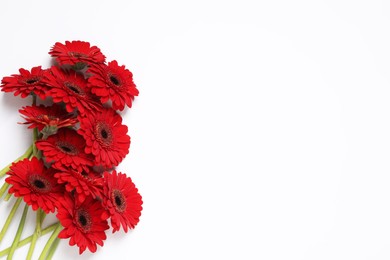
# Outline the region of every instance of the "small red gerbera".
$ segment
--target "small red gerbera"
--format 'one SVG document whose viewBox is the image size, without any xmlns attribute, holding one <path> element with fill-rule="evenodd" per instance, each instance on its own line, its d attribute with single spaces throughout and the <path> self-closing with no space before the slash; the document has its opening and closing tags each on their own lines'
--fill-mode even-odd
<svg viewBox="0 0 390 260">
<path fill-rule="evenodd" d="M 114 60 L 108 63 L 108 65 L 103 64 L 99 66 L 93 66 L 88 70 L 93 74 L 88 80 L 90 86 L 92 90 L 91 91 L 99 97 L 102 103 L 105 103 L 110 100 L 112 101 L 112 107 L 116 110 L 123 110 L 125 106 L 132 107 L 132 101 L 136 95 L 138 97 L 139 92 L 135 85 L 133 81 L 133 74 L 123 65 L 119 67 L 117 61 Z"/>
<path fill-rule="evenodd" d="M 72 114 L 68 114 L 61 106 L 57 104 L 53 104 L 52 106 L 45 106 L 41 105 L 37 106 L 36 105 L 24 107 L 18 111 L 22 114 L 22 117 L 27 121 L 22 124 L 30 124 L 29 128 L 38 128 L 39 131 L 41 131 L 46 127 L 58 129 L 64 127 L 74 126 L 78 122 L 76 117 Z"/>
<path fill-rule="evenodd" d="M 31 160 L 27 159 L 12 164 L 8 173 L 9 177 L 6 178 L 6 182 L 12 185 L 8 192 L 15 194 L 13 195 L 17 197 L 23 197 L 23 200 L 35 210 L 40 208 L 47 213 L 55 211 L 55 204 L 62 191 L 61 186 L 58 184 L 51 171 L 46 169 L 43 162 L 34 157 Z"/>
<path fill-rule="evenodd" d="M 87 63 L 85 64 L 96 63 L 105 63 L 105 56 L 101 52 L 99 48 L 95 46 L 90 46 L 90 42 L 78 41 L 71 41 L 73 42 L 66 41 L 65 45 L 58 42 L 54 45 L 49 53 L 51 56 L 56 58 L 57 62 L 61 65 L 77 65 L 81 63 Z"/>
<path fill-rule="evenodd" d="M 87 86 L 87 82 L 82 75 L 74 71 L 65 72 L 54 66 L 50 68 L 50 73 L 47 73 L 44 81 L 47 85 L 51 87 L 48 92 L 48 96 L 51 96 L 56 103 L 63 102 L 65 103 L 67 112 L 72 112 L 76 107 L 81 113 L 85 113 L 91 110 L 95 110 L 100 109 L 101 105 L 97 102 L 90 92 Z"/>
<path fill-rule="evenodd" d="M 97 165 L 102 165 L 107 168 L 110 168 L 119 164 L 128 153 L 130 145 L 130 138 L 127 134 L 128 129 L 127 126 L 122 124 L 122 119 L 120 115 L 116 113 L 113 109 L 106 108 L 98 113 L 93 113 L 85 115 L 85 117 L 80 117 L 80 128 L 78 131 L 84 138 L 86 141 L 85 153 L 95 155 L 95 161 Z"/>
<path fill-rule="evenodd" d="M 91 171 L 87 172 L 84 171 L 80 172 L 72 170 L 66 170 L 68 171 L 58 172 L 54 176 L 57 180 L 59 184 L 65 184 L 66 191 L 70 192 L 75 191 L 77 195 L 76 197 L 81 203 L 85 200 L 87 196 L 91 196 L 93 198 L 102 197 L 102 193 L 103 179 L 98 174 Z"/>
<path fill-rule="evenodd" d="M 92 166 L 93 164 L 92 158 L 84 152 L 85 145 L 85 141 L 75 130 L 67 128 L 62 128 L 58 130 L 57 134 L 49 136 L 46 140 L 38 140 L 36 143 L 37 148 L 43 152 L 43 155 L 48 163 L 54 163 L 50 166 L 59 170 L 66 170 L 66 167 L 70 167 L 78 171 L 88 170 L 88 166 Z"/>
<path fill-rule="evenodd" d="M 111 174 L 107 172 L 104 173 L 105 184 L 103 187 L 103 205 L 107 210 L 102 216 L 103 219 L 111 218 L 111 224 L 113 228 L 113 233 L 119 230 L 121 225 L 126 233 L 128 228 L 134 228 L 139 221 L 142 209 L 142 198 L 130 177 L 128 177 L 122 173 L 118 173 L 114 170 Z"/>
<path fill-rule="evenodd" d="M 41 69 L 41 66 L 31 68 L 31 72 L 22 68 L 19 70 L 20 74 L 14 74 L 10 76 L 2 78 L 1 85 L 2 91 L 7 92 L 15 92 L 14 97 L 20 94 L 22 98 L 26 98 L 28 96 L 33 93 L 42 99 L 46 99 L 46 94 L 45 94 L 48 89 L 46 85 L 43 82 L 44 75 L 47 71 Z"/>
<path fill-rule="evenodd" d="M 59 200 L 58 206 L 58 214 L 56 215 L 64 229 L 59 233 L 58 237 L 63 239 L 70 238 L 69 244 L 72 246 L 76 244 L 79 248 L 79 254 L 83 253 L 87 248 L 92 252 L 96 252 L 97 248 L 96 244 L 103 246 L 103 242 L 106 238 L 105 230 L 109 228 L 107 221 L 102 219 L 101 216 L 104 210 L 102 207 L 100 202 L 89 197 L 82 203 L 81 203 L 73 198 L 67 193 L 64 197 Z"/>
</svg>

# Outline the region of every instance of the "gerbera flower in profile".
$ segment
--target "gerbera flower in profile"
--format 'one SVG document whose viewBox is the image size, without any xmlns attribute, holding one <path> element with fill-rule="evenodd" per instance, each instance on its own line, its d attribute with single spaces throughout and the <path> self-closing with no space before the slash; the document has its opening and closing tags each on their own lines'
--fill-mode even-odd
<svg viewBox="0 0 390 260">
<path fill-rule="evenodd" d="M 82 203 L 89 195 L 94 199 L 98 197 L 101 198 L 102 196 L 103 179 L 98 174 L 91 171 L 88 172 L 84 171 L 67 170 L 67 171 L 58 172 L 54 176 L 59 184 L 65 184 L 65 189 L 69 192 L 75 191 L 77 199 Z"/>
<path fill-rule="evenodd" d="M 71 197 L 68 192 L 64 197 L 59 200 L 58 206 L 58 214 L 56 215 L 64 229 L 59 233 L 58 237 L 63 239 L 70 238 L 69 244 L 72 246 L 76 244 L 79 248 L 79 254 L 83 253 L 87 248 L 92 252 L 96 252 L 97 248 L 97 245 L 103 246 L 103 242 L 106 238 L 105 230 L 109 228 L 107 221 L 102 219 L 101 216 L 104 211 L 99 201 L 89 197 L 82 203 Z"/>
<path fill-rule="evenodd" d="M 51 171 L 46 169 L 42 160 L 38 160 L 35 156 L 31 160 L 27 159 L 12 164 L 8 173 L 9 177 L 6 178 L 6 182 L 12 185 L 8 191 L 18 197 L 23 197 L 23 200 L 35 210 L 40 208 L 47 213 L 55 211 L 55 204 L 62 191 L 61 186 L 58 184 Z"/>
<path fill-rule="evenodd" d="M 122 117 L 110 108 L 106 108 L 97 113 L 91 113 L 84 116 L 86 117 L 80 117 L 80 128 L 78 131 L 84 138 L 86 141 L 85 153 L 95 155 L 95 161 L 97 165 L 102 165 L 107 168 L 110 168 L 118 165 L 129 152 L 130 142 L 130 138 L 127 134 L 128 129 L 127 126 L 122 124 Z"/>
<path fill-rule="evenodd" d="M 84 151 L 85 145 L 85 141 L 75 130 L 67 128 L 62 128 L 58 130 L 57 134 L 49 136 L 46 140 L 38 140 L 36 143 L 37 148 L 42 151 L 43 155 L 48 163 L 54 163 L 50 166 L 59 170 L 66 170 L 66 167 L 70 167 L 78 171 L 88 170 L 88 166 L 92 166 L 93 162 L 91 156 L 86 154 Z"/>
<path fill-rule="evenodd" d="M 78 121 L 75 115 L 70 114 L 65 111 L 61 106 L 57 104 L 53 104 L 52 106 L 36 105 L 24 107 L 18 111 L 22 114 L 22 116 L 26 121 L 22 124 L 27 124 L 31 125 L 27 128 L 36 128 L 40 131 L 47 127 L 58 129 L 60 128 L 74 126 Z"/>
<path fill-rule="evenodd" d="M 43 79 L 46 72 L 46 70 L 42 70 L 41 67 L 42 66 L 32 67 L 31 72 L 22 68 L 19 70 L 20 74 L 14 74 L 10 76 L 2 78 L 1 85 L 2 91 L 7 92 L 14 92 L 14 96 L 20 95 L 23 99 L 33 93 L 42 99 L 46 99 L 46 93 L 48 89 L 46 85 L 43 83 Z"/>
<path fill-rule="evenodd" d="M 72 112 L 76 107 L 82 114 L 91 110 L 95 110 L 100 109 L 101 105 L 97 102 L 90 92 L 87 86 L 87 82 L 82 75 L 74 71 L 70 71 L 66 72 L 54 66 L 50 68 L 50 73 L 47 73 L 44 82 L 51 87 L 47 94 L 52 97 L 55 103 L 64 102 L 68 112 Z"/>
<path fill-rule="evenodd" d="M 81 68 L 86 64 L 95 63 L 105 63 L 105 57 L 97 46 L 90 46 L 90 42 L 78 41 L 66 41 L 64 44 L 57 42 L 51 49 L 49 53 L 51 56 L 56 58 L 57 62 L 61 65 L 75 65 Z"/>
<path fill-rule="evenodd" d="M 102 103 L 105 103 L 110 100 L 112 101 L 112 107 L 117 110 L 123 110 L 125 106 L 132 107 L 132 102 L 135 96 L 138 96 L 139 92 L 135 85 L 133 81 L 133 74 L 123 65 L 119 67 L 117 61 L 114 60 L 108 63 L 108 65 L 103 64 L 99 66 L 93 66 L 88 70 L 93 74 L 88 80 L 89 84 L 92 90 L 91 91 L 99 97 Z"/>
<path fill-rule="evenodd" d="M 119 230 L 121 225 L 125 232 L 127 232 L 129 228 L 134 228 L 139 221 L 142 209 L 142 198 L 130 177 L 128 177 L 122 173 L 118 173 L 114 170 L 111 174 L 107 172 L 104 173 L 105 184 L 103 188 L 103 205 L 107 210 L 102 216 L 103 219 L 111 218 L 111 224 L 113 228 L 113 233 Z"/>
</svg>

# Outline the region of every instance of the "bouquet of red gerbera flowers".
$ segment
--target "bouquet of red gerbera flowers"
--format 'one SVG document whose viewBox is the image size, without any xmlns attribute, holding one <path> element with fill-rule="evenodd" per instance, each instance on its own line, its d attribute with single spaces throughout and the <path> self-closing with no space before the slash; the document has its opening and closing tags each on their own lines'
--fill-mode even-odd
<svg viewBox="0 0 390 260">
<path fill-rule="evenodd" d="M 45 70 L 38 66 L 30 70 L 20 69 L 19 73 L 2 78 L 0 89 L 5 92 L 11 92 L 24 98 L 32 96 L 32 105 L 21 108 L 19 111 L 29 128 L 33 129 L 33 143 L 26 153 L 1 171 L 0 177 L 7 176 L 4 184 L 0 189 L 0 200 L 6 192 L 5 201 L 13 195 L 17 198 L 0 234 L 0 243 L 3 238 L 22 200 L 26 203 L 20 223 L 11 247 L 0 252 L 0 256 L 8 255 L 10 260 L 17 248 L 30 243 L 27 259 L 31 259 L 37 239 L 44 234 L 53 232 L 41 254 L 39 259 L 50 259 L 60 239 L 69 239 L 69 245 L 78 245 L 80 255 L 88 248 L 92 252 L 97 251 L 97 245 L 103 246 L 103 242 L 106 238 L 106 231 L 111 227 L 114 233 L 122 228 L 126 232 L 138 223 L 142 208 L 142 198 L 130 177 L 123 173 L 117 172 L 115 168 L 129 152 L 130 140 L 127 126 L 122 123 L 122 118 L 118 111 L 132 106 L 132 102 L 139 92 L 134 83 L 132 74 L 124 65 L 120 66 L 115 60 L 108 63 L 99 48 L 82 41 L 68 41 L 64 44 L 57 42 L 48 53 L 54 58 L 54 66 Z M 29 205 L 36 214 L 36 228 L 32 235 L 21 240 L 24 225 Z M 48 213 L 55 213 L 58 222 L 43 228 L 43 220 Z"/>
</svg>

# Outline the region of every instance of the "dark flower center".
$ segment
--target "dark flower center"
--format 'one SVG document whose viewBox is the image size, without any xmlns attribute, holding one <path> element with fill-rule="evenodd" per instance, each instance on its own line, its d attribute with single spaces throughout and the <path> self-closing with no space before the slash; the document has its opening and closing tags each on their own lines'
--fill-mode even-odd
<svg viewBox="0 0 390 260">
<path fill-rule="evenodd" d="M 82 231 L 87 232 L 90 230 L 91 226 L 91 217 L 89 213 L 84 209 L 79 209 L 76 214 L 76 221 L 78 225 L 81 229 Z"/>
<path fill-rule="evenodd" d="M 50 120 L 50 121 L 54 120 L 58 120 L 59 118 L 59 117 L 52 115 L 44 114 L 40 114 L 36 116 L 36 119 L 41 120 Z"/>
<path fill-rule="evenodd" d="M 28 79 L 24 82 L 27 82 L 25 83 L 30 85 L 33 84 L 39 81 L 39 79 L 37 78 L 29 78 L 31 79 Z"/>
<path fill-rule="evenodd" d="M 105 139 L 107 139 L 108 135 L 107 131 L 104 129 L 102 129 L 101 132 L 101 136 Z"/>
<path fill-rule="evenodd" d="M 120 197 L 119 196 L 115 196 L 115 202 L 118 207 L 120 207 L 122 205 L 122 201 Z"/>
<path fill-rule="evenodd" d="M 51 185 L 49 181 L 43 176 L 38 174 L 31 174 L 28 178 L 28 182 L 32 190 L 33 191 L 39 193 L 46 193 L 51 191 Z"/>
<path fill-rule="evenodd" d="M 73 146 L 73 145 L 66 142 L 60 141 L 56 143 L 57 148 L 64 153 L 72 155 L 74 155 L 78 154 L 78 152 L 77 148 Z"/>
<path fill-rule="evenodd" d="M 79 58 L 83 57 L 87 57 L 87 55 L 83 53 L 77 52 L 68 52 L 68 55 L 74 57 Z"/>
<path fill-rule="evenodd" d="M 34 182 L 34 186 L 38 188 L 39 189 L 41 189 L 45 188 L 45 183 L 40 180 L 35 180 Z"/>
<path fill-rule="evenodd" d="M 112 132 L 110 128 L 106 123 L 101 121 L 102 122 L 97 122 L 95 126 L 95 133 L 96 137 L 100 144 L 107 147 L 111 146 L 113 137 Z"/>
<path fill-rule="evenodd" d="M 83 172 L 80 172 L 80 175 L 84 177 L 88 177 L 88 175 L 85 171 L 81 171 Z"/>
<path fill-rule="evenodd" d="M 117 86 L 121 85 L 120 84 L 120 81 L 119 80 L 116 76 L 112 75 L 109 77 L 109 78 L 112 83 Z"/>
<path fill-rule="evenodd" d="M 113 200 L 115 206 L 117 211 L 120 212 L 121 212 L 125 211 L 126 207 L 126 202 L 125 198 L 120 190 L 114 190 L 112 194 Z"/>
<path fill-rule="evenodd" d="M 81 88 L 75 84 L 74 84 L 70 82 L 65 82 L 64 85 L 66 87 L 71 91 L 76 94 L 79 95 L 84 95 L 85 93 L 82 88 Z"/>
<path fill-rule="evenodd" d="M 79 217 L 79 221 L 82 226 L 85 226 L 87 224 L 87 220 L 85 216 L 84 215 L 80 215 Z"/>
</svg>

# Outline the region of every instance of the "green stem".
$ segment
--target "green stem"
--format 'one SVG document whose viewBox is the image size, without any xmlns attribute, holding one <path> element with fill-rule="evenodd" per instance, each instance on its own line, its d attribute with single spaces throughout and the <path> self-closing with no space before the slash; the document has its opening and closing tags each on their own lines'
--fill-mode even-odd
<svg viewBox="0 0 390 260">
<path fill-rule="evenodd" d="M 46 216 L 46 213 L 40 209 L 39 208 L 40 214 L 41 222 L 41 226 Z"/>
<path fill-rule="evenodd" d="M 12 260 L 13 255 L 16 249 L 21 237 L 24 227 L 27 214 L 28 210 L 28 204 L 26 204 L 24 208 L 23 214 L 21 220 L 16 234 L 9 253 L 7 257 L 7 260 Z"/>
<path fill-rule="evenodd" d="M 16 159 L 14 162 L 16 162 L 23 159 L 28 158 L 29 158 L 32 153 L 33 149 L 33 148 L 32 144 L 26 151 L 23 155 Z M 0 177 L 2 177 L 10 170 L 10 166 L 12 166 L 12 163 L 9 164 L 0 171 Z"/>
<path fill-rule="evenodd" d="M 55 230 L 53 232 L 51 236 L 47 242 L 38 260 L 43 260 L 47 257 L 46 256 L 54 241 L 58 236 L 58 235 L 63 228 L 61 224 L 59 223 L 58 223 Z"/>
<path fill-rule="evenodd" d="M 38 139 L 38 130 L 39 129 L 35 128 L 33 130 L 33 156 L 37 157 L 38 153 L 38 150 L 36 146 L 36 142 Z"/>
<path fill-rule="evenodd" d="M 2 197 L 7 190 L 10 184 L 8 183 L 4 183 L 0 189 L 0 199 Z"/>
<path fill-rule="evenodd" d="M 41 209 L 38 209 L 36 213 L 36 226 L 32 239 L 27 256 L 26 260 L 31 260 L 36 244 L 37 239 L 41 236 Z"/>
<path fill-rule="evenodd" d="M 42 234 L 42 236 L 47 234 L 48 233 L 52 232 L 57 226 L 57 223 L 55 223 L 51 225 L 42 230 L 41 236 Z M 19 248 L 25 245 L 26 245 L 32 241 L 33 235 L 30 236 L 22 240 L 18 243 L 17 248 Z M 1 251 L 0 252 L 0 257 L 2 257 L 6 255 L 8 255 L 9 251 L 10 251 L 11 247 L 5 249 Z"/>
<path fill-rule="evenodd" d="M 9 201 L 10 197 L 11 199 L 12 194 L 11 193 L 7 193 L 7 194 L 4 199 L 4 201 Z"/>
<path fill-rule="evenodd" d="M 46 260 L 51 260 L 57 248 L 60 241 L 61 240 L 57 237 L 53 243 L 48 253 Z"/>
<path fill-rule="evenodd" d="M 8 217 L 7 218 L 2 230 L 1 229 L 0 236 L 0 243 L 1 241 L 5 235 L 14 216 L 22 200 L 22 198 L 18 198 L 15 203 Z"/>
</svg>

